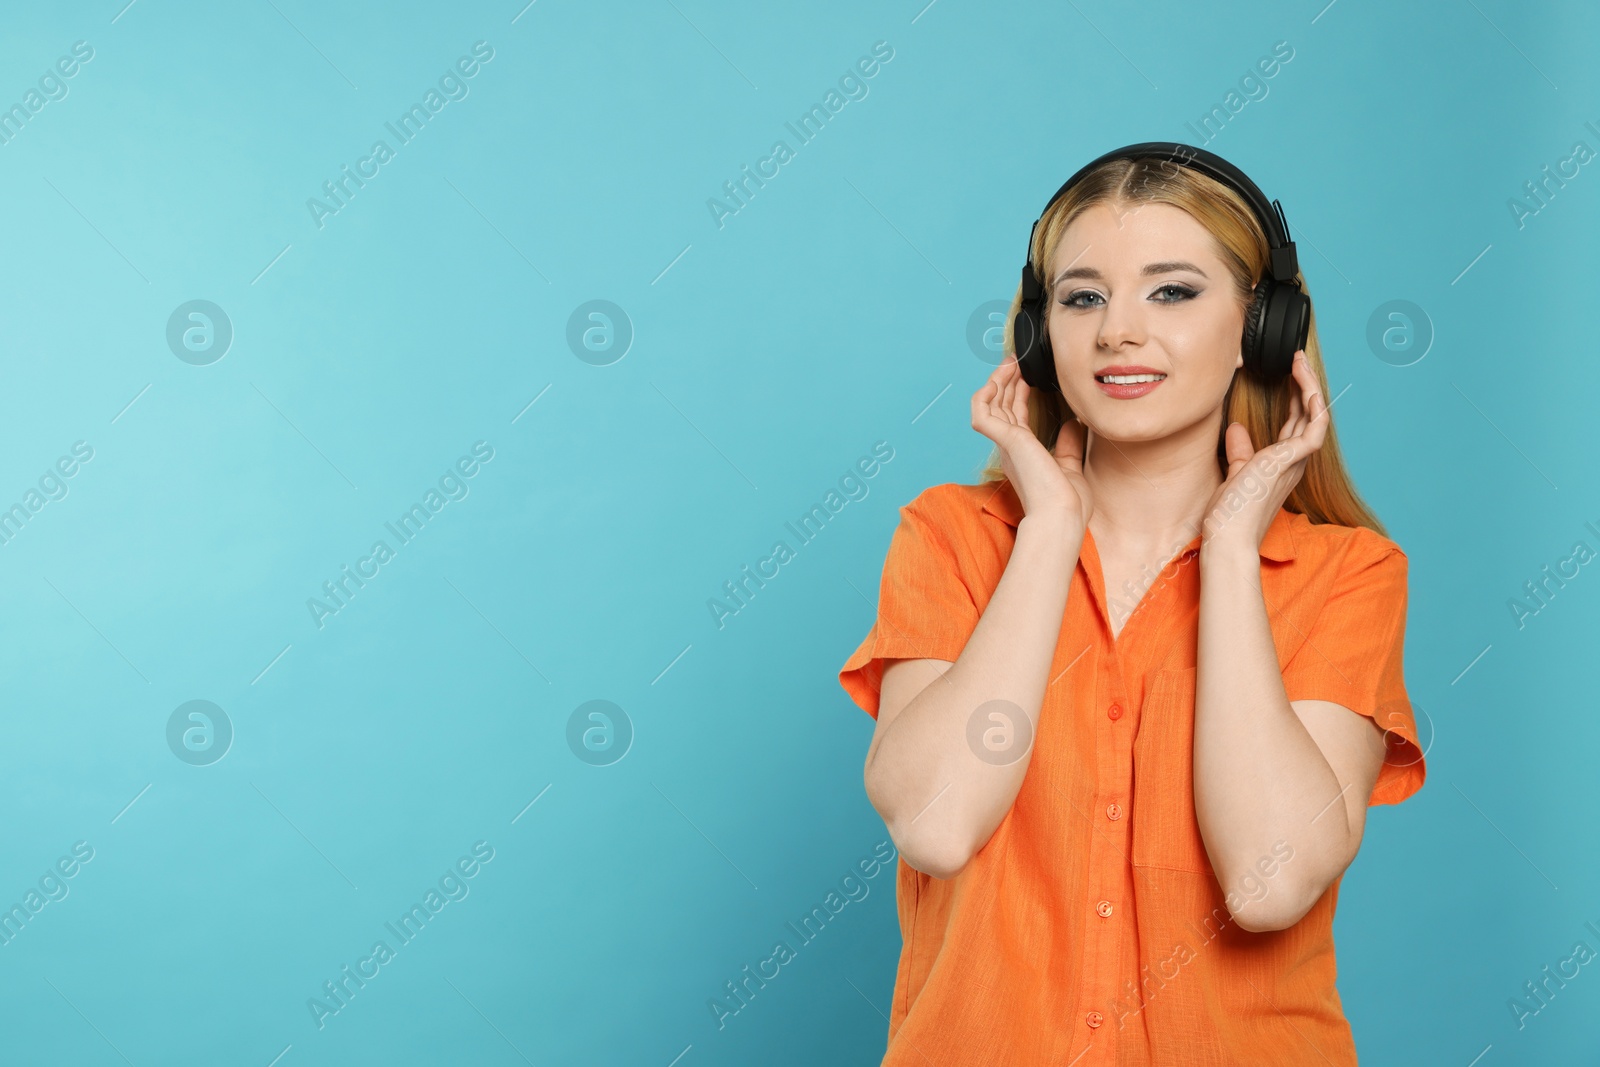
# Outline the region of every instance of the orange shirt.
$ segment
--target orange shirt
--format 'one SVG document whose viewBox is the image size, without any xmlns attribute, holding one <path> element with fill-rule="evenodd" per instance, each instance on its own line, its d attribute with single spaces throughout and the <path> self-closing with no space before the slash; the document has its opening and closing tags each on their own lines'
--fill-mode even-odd
<svg viewBox="0 0 1600 1067">
<path fill-rule="evenodd" d="M 884 1067 L 1016 1067 L 1030 1065 L 1356 1065 L 1355 1048 L 1336 988 L 1332 931 L 1338 880 L 1300 921 L 1286 930 L 1252 933 L 1234 924 L 1199 833 L 1193 802 L 1192 751 L 1199 595 L 1198 536 L 1148 587 L 1121 593 L 1122 613 L 1139 604 L 1113 641 L 1101 567 L 1092 537 L 1086 533 L 1070 589 L 1029 766 L 1013 805 L 988 842 L 953 880 L 936 879 L 897 861 L 897 902 L 902 939 Z M 1399 803 L 1422 786 L 1426 769 L 1402 675 L 1407 560 L 1399 546 L 1367 529 L 1313 523 L 1280 509 L 1260 546 L 1263 591 L 1288 699 L 1332 700 L 1389 728 L 1388 752 L 1368 805 Z M 934 485 L 904 507 L 884 564 L 877 620 L 838 676 L 852 699 L 875 718 L 886 659 L 958 659 L 1001 577 L 1024 511 L 1010 482 Z M 1276 873 L 1274 857 L 1264 857 L 1263 874 Z"/>
</svg>

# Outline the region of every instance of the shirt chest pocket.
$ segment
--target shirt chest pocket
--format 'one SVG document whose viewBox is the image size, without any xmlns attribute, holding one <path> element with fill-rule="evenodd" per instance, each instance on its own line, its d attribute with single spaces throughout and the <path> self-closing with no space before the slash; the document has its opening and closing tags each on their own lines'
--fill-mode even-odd
<svg viewBox="0 0 1600 1067">
<path fill-rule="evenodd" d="M 1213 873 L 1198 826 L 1194 808 L 1193 771 L 1193 739 L 1196 668 L 1160 670 L 1154 676 L 1142 710 L 1133 748 L 1133 800 L 1130 861 L 1133 865 L 1201 873 Z"/>
</svg>

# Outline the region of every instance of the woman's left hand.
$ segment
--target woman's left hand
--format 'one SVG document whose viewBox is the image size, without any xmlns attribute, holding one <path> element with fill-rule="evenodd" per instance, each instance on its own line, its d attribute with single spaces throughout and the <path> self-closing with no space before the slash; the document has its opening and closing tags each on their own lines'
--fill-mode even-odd
<svg viewBox="0 0 1600 1067">
<path fill-rule="evenodd" d="M 1203 545 L 1254 555 L 1282 505 L 1301 478 L 1307 461 L 1323 444 L 1329 423 L 1328 408 L 1303 350 L 1295 352 L 1291 373 L 1300 390 L 1291 392 L 1290 412 L 1275 444 L 1257 451 L 1252 449 L 1249 433 L 1241 423 L 1230 423 L 1225 434 L 1226 453 L 1229 463 L 1226 478 L 1209 500 L 1204 514 Z"/>
</svg>

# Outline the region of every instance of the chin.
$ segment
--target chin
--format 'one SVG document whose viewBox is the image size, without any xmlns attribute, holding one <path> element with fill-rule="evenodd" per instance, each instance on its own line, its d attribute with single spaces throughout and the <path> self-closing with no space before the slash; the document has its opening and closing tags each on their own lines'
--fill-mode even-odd
<svg viewBox="0 0 1600 1067">
<path fill-rule="evenodd" d="M 1142 421 L 1133 424 L 1125 420 L 1120 424 L 1113 422 L 1098 424 L 1097 436 L 1106 441 L 1123 444 L 1137 444 L 1158 441 L 1170 436 L 1176 432 L 1176 428 L 1168 424 Z"/>
<path fill-rule="evenodd" d="M 1181 428 L 1180 421 L 1169 412 L 1151 407 L 1144 411 L 1132 410 L 1133 401 L 1104 401 L 1096 404 L 1093 398 L 1088 404 L 1075 404 L 1069 399 L 1069 405 L 1082 421 L 1092 426 L 1097 435 L 1109 441 L 1135 443 L 1154 441 L 1173 434 Z"/>
</svg>

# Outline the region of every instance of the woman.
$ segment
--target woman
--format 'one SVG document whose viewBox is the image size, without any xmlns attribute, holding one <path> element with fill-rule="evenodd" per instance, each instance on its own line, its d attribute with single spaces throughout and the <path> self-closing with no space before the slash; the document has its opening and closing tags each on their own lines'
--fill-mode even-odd
<svg viewBox="0 0 1600 1067">
<path fill-rule="evenodd" d="M 1029 243 L 1044 319 L 1027 359 L 1045 358 L 1052 389 L 1030 387 L 1013 355 L 1028 282 L 1013 301 L 1004 361 L 972 399 L 972 426 L 997 446 L 980 485 L 934 485 L 903 508 L 884 568 L 877 621 L 840 673 L 841 684 L 877 720 L 864 768 L 866 791 L 900 851 L 897 887 L 903 942 L 884 1065 L 1356 1064 L 1355 1046 L 1337 994 L 1331 929 L 1341 876 L 1357 853 L 1369 804 L 1399 803 L 1420 788 L 1426 774 L 1402 674 L 1407 559 L 1352 488 L 1336 447 L 1313 318 L 1287 334 L 1275 373 L 1258 360 L 1257 282 L 1272 274 L 1303 291 L 1304 280 L 1267 231 L 1260 192 L 1244 178 L 1219 182 L 1210 154 L 1186 148 L 1181 165 L 1148 155 L 1109 153 L 1073 178 L 1045 210 Z"/>
</svg>

